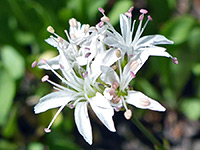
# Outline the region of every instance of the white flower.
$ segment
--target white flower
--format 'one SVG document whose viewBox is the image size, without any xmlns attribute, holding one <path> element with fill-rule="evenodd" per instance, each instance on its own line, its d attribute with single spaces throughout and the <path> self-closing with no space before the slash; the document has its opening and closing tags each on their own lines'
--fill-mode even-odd
<svg viewBox="0 0 200 150">
<path fill-rule="evenodd" d="M 168 40 L 167 38 L 161 35 L 152 35 L 141 37 L 142 34 L 149 21 L 153 20 L 152 19 L 149 15 L 148 18 L 146 22 L 142 28 L 142 24 L 144 17 L 144 15 L 149 12 L 143 9 L 140 10 L 141 14 L 139 18 L 139 24 L 134 36 L 133 38 L 133 35 L 135 27 L 135 24 L 136 20 L 134 20 L 132 25 L 132 14 L 133 7 L 131 7 L 128 12 L 125 13 L 125 15 L 121 14 L 120 17 L 120 21 L 121 35 L 114 29 L 112 25 L 108 22 L 107 23 L 111 32 L 105 39 L 104 42 L 109 46 L 115 47 L 121 49 L 123 55 L 127 53 L 128 55 L 128 61 L 132 57 L 136 55 L 139 55 L 144 52 L 150 56 L 159 56 L 170 57 L 176 63 L 178 63 L 177 59 L 172 57 L 170 54 L 165 51 L 167 49 L 160 47 L 159 47 L 155 45 L 166 44 L 173 44 L 173 41 Z"/>
<path fill-rule="evenodd" d="M 103 66 L 101 67 L 102 71 L 101 80 L 110 86 L 105 91 L 104 90 L 106 99 L 110 100 L 111 104 L 114 108 L 116 110 L 120 110 L 121 107 L 124 107 L 126 110 L 125 117 L 128 119 L 130 119 L 131 115 L 130 114 L 130 110 L 127 108 L 126 103 L 133 105 L 138 108 L 147 109 L 158 111 L 165 111 L 165 108 L 157 102 L 140 92 L 132 90 L 129 90 L 128 87 L 129 82 L 134 78 L 132 74 L 130 72 L 133 68 L 129 67 L 129 72 L 127 70 L 129 64 L 127 64 L 124 69 L 122 74 L 121 70 L 120 73 L 120 77 L 111 67 Z M 128 113 L 128 118 L 127 116 Z"/>
<path fill-rule="evenodd" d="M 41 98 L 39 102 L 34 109 L 36 114 L 44 112 L 50 109 L 60 107 L 49 125 L 45 130 L 47 132 L 51 132 L 50 128 L 57 116 L 62 110 L 66 106 L 71 108 L 75 108 L 74 117 L 75 115 L 75 122 L 80 133 L 89 144 L 92 144 L 92 131 L 89 118 L 87 109 L 89 104 L 96 115 L 100 120 L 110 131 L 116 132 L 112 118 L 114 111 L 112 107 L 105 97 L 102 94 L 103 90 L 99 86 L 100 82 L 99 84 L 96 80 L 101 73 L 100 65 L 109 66 L 116 62 L 120 57 L 120 51 L 112 48 L 107 50 L 101 40 L 98 40 L 98 34 L 91 40 L 87 39 L 91 41 L 90 45 L 88 47 L 92 49 L 86 49 L 86 51 L 95 51 L 91 59 L 88 55 L 88 60 L 79 60 L 79 56 L 75 55 L 83 52 L 84 44 L 74 53 L 75 59 L 69 59 L 69 55 L 68 51 L 72 51 L 73 47 L 70 47 L 71 44 L 66 42 L 66 40 L 63 44 L 64 39 L 59 41 L 57 38 L 52 37 L 47 40 L 50 44 L 58 48 L 59 55 L 47 61 L 43 59 L 41 61 L 38 65 L 39 68 L 50 70 L 60 79 L 65 86 L 60 85 L 51 81 L 47 75 L 42 78 L 43 83 L 46 81 L 52 84 L 57 91 L 49 94 Z M 56 72 L 57 69 L 61 70 L 63 77 Z M 35 61 L 33 65 L 35 67 Z"/>
</svg>

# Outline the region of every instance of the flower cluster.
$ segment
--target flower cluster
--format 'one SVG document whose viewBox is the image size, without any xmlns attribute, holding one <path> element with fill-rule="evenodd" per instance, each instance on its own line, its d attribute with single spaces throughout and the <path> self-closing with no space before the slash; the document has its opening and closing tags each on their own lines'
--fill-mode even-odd
<svg viewBox="0 0 200 150">
<path fill-rule="evenodd" d="M 55 31 L 50 25 L 46 30 L 52 34 L 48 39 L 44 40 L 52 46 L 57 48 L 59 55 L 48 60 L 41 59 L 39 63 L 37 61 L 33 62 L 32 67 L 38 66 L 38 67 L 46 70 L 50 70 L 62 81 L 62 85 L 61 85 L 50 80 L 48 75 L 46 75 L 42 78 L 42 82 L 48 82 L 53 85 L 55 91 L 41 98 L 38 104 L 33 108 L 36 114 L 46 111 L 50 109 L 60 107 L 47 128 L 45 128 L 45 132 L 51 132 L 50 127 L 58 115 L 65 106 L 75 110 L 74 112 L 75 122 L 78 130 L 85 140 L 90 144 L 92 144 L 92 129 L 88 113 L 88 109 L 92 109 L 101 122 L 112 132 L 116 131 L 113 120 L 114 111 L 119 111 L 125 109 L 124 115 L 126 119 L 130 119 L 132 115 L 132 111 L 126 106 L 130 104 L 138 108 L 147 109 L 158 111 L 165 111 L 165 108 L 161 104 L 138 91 L 130 90 L 129 85 L 130 81 L 135 78 L 138 71 L 150 56 L 162 56 L 171 58 L 176 65 L 179 61 L 168 53 L 167 53 L 165 48 L 156 46 L 162 44 L 172 44 L 174 43 L 161 35 L 157 35 L 141 36 L 148 22 L 152 20 L 151 16 L 144 17 L 149 12 L 144 9 L 140 9 L 139 23 L 137 29 L 135 29 L 135 19 L 132 23 L 132 16 L 133 6 L 126 13 L 120 15 L 120 22 L 121 34 L 116 31 L 110 23 L 110 19 L 106 16 L 103 8 L 99 8 L 99 11 L 104 15 L 96 26 L 82 25 L 77 20 L 73 18 L 69 20 L 70 28 L 69 33 L 65 30 L 66 35 L 68 39 L 67 41 L 55 33 Z M 142 22 L 146 20 L 144 24 Z"/>
</svg>

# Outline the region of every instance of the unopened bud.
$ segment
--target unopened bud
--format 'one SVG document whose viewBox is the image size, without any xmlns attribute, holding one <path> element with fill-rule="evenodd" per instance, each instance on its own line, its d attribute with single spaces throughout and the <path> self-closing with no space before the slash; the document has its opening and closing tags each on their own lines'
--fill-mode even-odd
<svg viewBox="0 0 200 150">
<path fill-rule="evenodd" d="M 128 121 L 132 116 L 132 111 L 129 109 L 128 109 L 124 112 L 124 116 Z"/>
<path fill-rule="evenodd" d="M 77 22 L 75 18 L 71 18 L 69 21 L 70 26 L 75 27 L 77 26 Z"/>
<path fill-rule="evenodd" d="M 53 34 L 55 31 L 52 26 L 48 26 L 47 29 L 47 31 Z"/>
</svg>

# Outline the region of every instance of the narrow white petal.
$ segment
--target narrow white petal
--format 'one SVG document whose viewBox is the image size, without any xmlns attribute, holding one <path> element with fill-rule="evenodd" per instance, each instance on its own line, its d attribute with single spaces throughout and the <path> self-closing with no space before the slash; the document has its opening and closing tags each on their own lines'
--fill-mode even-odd
<svg viewBox="0 0 200 150">
<path fill-rule="evenodd" d="M 106 66 L 110 66 L 114 63 L 119 59 L 121 58 L 119 57 L 117 57 L 115 49 L 112 49 L 108 50 L 104 52 L 97 54 L 97 55 L 91 65 L 91 74 L 92 72 L 91 76 L 94 77 L 95 80 L 101 73 L 101 68 L 99 68 L 103 65 Z"/>
<path fill-rule="evenodd" d="M 90 99 L 92 100 L 89 101 L 92 108 L 96 115 L 100 120 L 110 131 L 115 132 L 116 130 L 114 126 L 114 123 L 112 117 L 114 115 L 114 111 L 109 102 L 110 101 L 107 101 L 103 95 L 99 93 L 96 93 L 96 96 Z"/>
<path fill-rule="evenodd" d="M 169 40 L 165 37 L 162 35 L 151 35 L 142 37 L 137 41 L 136 46 L 137 48 L 137 46 L 140 47 L 151 46 L 163 44 L 173 44 L 174 42 L 170 40 Z"/>
<path fill-rule="evenodd" d="M 111 85 L 115 82 L 119 83 L 119 78 L 117 74 L 111 67 L 105 66 L 101 66 L 102 75 L 100 77 L 102 81 L 110 85 Z"/>
<path fill-rule="evenodd" d="M 34 107 L 34 110 L 36 114 L 47 111 L 47 110 L 61 106 L 68 103 L 69 101 L 73 100 L 73 96 L 69 93 L 65 91 L 56 91 L 58 92 L 53 92 L 47 95 L 46 95 L 40 99 L 38 104 Z"/>
<path fill-rule="evenodd" d="M 59 56 L 57 56 L 48 60 L 47 61 L 48 65 L 50 66 L 49 68 L 46 64 L 47 63 L 40 62 L 38 63 L 38 67 L 42 69 L 50 70 L 50 68 L 51 67 L 51 68 L 55 69 L 55 70 L 60 68 L 59 61 Z"/>
<path fill-rule="evenodd" d="M 140 92 L 136 91 L 129 91 L 128 94 L 128 96 L 126 96 L 126 102 L 132 105 L 133 105 L 138 108 L 144 109 L 148 109 L 156 111 L 165 111 L 166 109 L 160 104 L 156 101 L 152 99 Z"/>
<path fill-rule="evenodd" d="M 76 105 L 75 110 L 75 114 L 74 112 L 75 118 L 75 122 L 79 132 L 83 137 L 87 143 L 88 142 L 91 146 L 92 142 L 92 130 L 89 117 L 88 115 L 87 106 L 87 102 L 80 102 Z"/>
</svg>

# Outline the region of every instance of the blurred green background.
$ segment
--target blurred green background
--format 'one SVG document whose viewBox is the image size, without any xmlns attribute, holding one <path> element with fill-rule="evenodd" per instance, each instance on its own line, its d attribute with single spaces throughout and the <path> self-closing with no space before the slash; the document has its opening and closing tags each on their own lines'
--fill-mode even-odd
<svg viewBox="0 0 200 150">
<path fill-rule="evenodd" d="M 47 127 L 57 109 L 50 110 L 36 116 L 33 111 L 34 106 L 42 96 L 52 91 L 52 86 L 46 83 L 40 81 L 41 77 L 46 74 L 52 75 L 53 80 L 57 81 L 50 72 L 31 67 L 32 62 L 41 58 L 50 58 L 57 55 L 57 50 L 47 44 L 44 40 L 50 36 L 46 29 L 49 25 L 53 26 L 57 33 L 65 38 L 64 29 L 69 29 L 68 20 L 73 17 L 82 23 L 93 25 L 98 24 L 101 15 L 98 11 L 98 7 L 103 7 L 110 18 L 112 23 L 119 32 L 119 14 L 126 12 L 133 4 L 135 8 L 133 12 L 134 19 L 138 18 L 140 8 L 146 8 L 149 12 L 153 19 L 148 25 L 143 35 L 154 34 L 162 34 L 176 43 L 167 47 L 169 53 L 178 58 L 179 64 L 175 65 L 172 61 L 166 58 L 156 57 L 151 57 L 137 75 L 132 84 L 134 88 L 157 100 L 168 109 L 165 113 L 154 112 L 147 110 L 140 110 L 130 106 L 134 113 L 142 122 L 159 140 L 164 142 L 170 149 L 174 149 L 184 147 L 194 150 L 200 142 L 200 65 L 200 0 L 58 0 L 0 0 L 0 149 L 5 150 L 23 149 L 30 150 L 39 150 L 64 149 L 68 150 L 87 149 L 116 150 L 153 149 L 153 144 L 148 141 L 134 125 L 131 121 L 128 121 L 123 118 L 123 113 L 116 113 L 114 117 L 117 133 L 111 133 L 94 118 L 90 112 L 92 122 L 94 139 L 94 143 L 91 147 L 86 143 L 78 132 L 75 125 L 73 115 L 73 110 L 66 108 L 58 117 L 52 127 L 52 133 L 48 134 L 44 133 L 43 129 Z M 188 145 L 183 145 L 185 139 Z"/>
</svg>

